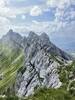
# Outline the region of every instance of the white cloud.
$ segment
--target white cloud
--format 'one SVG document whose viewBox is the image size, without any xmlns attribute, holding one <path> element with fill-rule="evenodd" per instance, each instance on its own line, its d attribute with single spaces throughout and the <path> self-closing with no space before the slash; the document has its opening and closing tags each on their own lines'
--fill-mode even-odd
<svg viewBox="0 0 75 100">
<path fill-rule="evenodd" d="M 47 0 L 46 4 L 51 7 L 52 7 L 64 8 L 64 6 L 65 6 L 69 5 L 68 6 L 75 0 Z"/>
<path fill-rule="evenodd" d="M 66 23 L 59 22 L 55 20 L 54 21 L 46 22 L 39 22 L 35 20 L 33 20 L 31 24 L 27 25 L 21 25 L 21 27 L 19 26 L 14 29 L 16 29 L 21 33 L 23 33 L 29 31 L 33 31 L 37 33 L 47 32 L 45 33 L 49 34 L 55 32 L 57 32 L 60 28 L 65 27 Z M 42 27 L 41 28 L 41 26 L 42 26 Z"/>
<path fill-rule="evenodd" d="M 47 0 L 47 5 L 52 7 L 56 7 L 57 6 L 59 2 L 57 4 L 57 0 Z M 59 1 L 60 1 L 61 0 L 59 0 Z"/>
<path fill-rule="evenodd" d="M 33 6 L 21 7 L 17 8 L 15 7 L 11 7 L 9 6 L 10 0 L 0 0 L 0 16 L 11 18 L 16 18 L 16 16 L 20 14 L 24 14 L 29 13 L 32 7 Z"/>
<path fill-rule="evenodd" d="M 0 7 L 4 7 L 5 5 L 5 1 L 4 0 L 0 0 Z"/>
<path fill-rule="evenodd" d="M 35 24 L 39 24 L 39 22 L 35 20 L 33 20 L 31 21 Z"/>
<path fill-rule="evenodd" d="M 10 24 L 11 24 L 9 20 L 8 19 L 4 17 L 0 17 L 0 37 L 5 34 L 6 34 L 6 33 L 10 28 Z"/>
<path fill-rule="evenodd" d="M 9 24 L 10 22 L 7 18 L 3 17 L 0 17 L 0 25 Z"/>
<path fill-rule="evenodd" d="M 12 7 L 8 6 L 9 2 L 9 0 L 0 0 L 0 38 L 4 33 L 5 35 L 7 31 L 11 28 L 15 30 L 15 31 L 19 31 L 20 33 L 23 32 L 23 34 L 26 30 L 27 32 L 30 26 L 23 25 L 21 26 L 22 25 L 17 25 L 17 22 L 16 24 L 11 21 L 13 20 L 9 20 L 9 18 L 13 18 L 11 19 L 16 18 L 17 15 L 21 15 L 21 18 L 24 19 L 27 17 L 23 14 L 30 13 L 31 9 L 33 9 L 32 11 L 34 12 L 35 10 L 36 14 L 33 13 L 33 15 L 36 15 L 34 16 L 41 14 L 41 10 L 38 6 L 34 6 L 34 9 L 33 8 L 32 6 L 23 7 L 19 7 L 18 10 L 16 7 Z"/>
<path fill-rule="evenodd" d="M 32 8 L 30 12 L 30 15 L 33 16 L 38 16 L 42 14 L 42 11 L 40 7 L 39 6 L 36 6 L 32 7 Z"/>
<path fill-rule="evenodd" d="M 25 17 L 27 16 L 23 15 L 21 16 L 23 20 L 27 18 Z"/>
<path fill-rule="evenodd" d="M 31 22 L 28 26 L 26 23 L 26 25 L 22 24 L 18 25 L 13 24 L 15 25 L 10 25 L 10 28 L 17 32 L 22 34 L 23 35 L 27 35 L 27 32 L 32 31 L 37 32 L 35 33 L 39 33 L 46 32 L 48 34 L 50 30 L 51 30 L 49 26 L 50 26 L 50 22 L 40 22 L 33 20 L 32 23 Z M 41 26 L 42 26 L 42 27 L 41 28 Z"/>
<path fill-rule="evenodd" d="M 15 7 L 10 7 L 5 5 L 9 4 L 9 0 L 0 0 L 0 33 L 3 33 L 1 34 L 0 35 L 1 35 L 5 33 L 10 29 L 8 28 L 11 28 L 20 33 L 24 33 L 24 32 L 32 30 L 32 31 L 39 32 L 45 32 L 49 34 L 49 33 L 56 32 L 65 27 L 66 27 L 67 23 L 65 20 L 64 22 L 60 19 L 63 19 L 63 16 L 65 16 L 64 21 L 66 17 L 67 20 L 68 19 L 73 18 L 75 17 L 75 13 L 72 8 L 72 11 L 68 11 L 68 13 L 66 9 L 70 6 L 70 0 L 46 0 L 46 4 L 48 5 L 39 5 L 24 7 L 19 7 L 18 9 Z M 48 11 L 51 9 L 48 7 L 56 7 L 56 9 L 54 13 L 55 15 L 55 19 L 52 21 L 44 22 L 46 21 L 42 22 L 39 22 L 35 20 L 34 19 L 31 24 L 31 21 L 27 26 L 25 22 L 23 25 L 19 24 L 21 25 L 17 25 L 17 23 L 12 24 L 12 21 L 10 22 L 9 18 L 16 18 L 17 15 L 21 15 L 22 20 L 23 19 L 27 19 L 26 18 L 25 14 L 28 13 L 32 16 L 38 16 L 42 14 L 43 12 Z M 73 4 L 75 0 L 71 0 L 72 2 Z"/>
<path fill-rule="evenodd" d="M 14 18 L 14 16 L 16 16 L 20 14 L 27 13 L 30 11 L 31 7 L 27 7 L 23 8 L 25 7 L 20 8 L 16 9 L 18 8 L 12 8 L 8 7 L 4 6 L 6 7 L 1 7 L 0 10 L 0 16 L 2 16 L 10 18 Z"/>
<path fill-rule="evenodd" d="M 70 14 L 70 16 L 72 19 L 75 18 L 75 11 L 71 11 Z"/>
</svg>

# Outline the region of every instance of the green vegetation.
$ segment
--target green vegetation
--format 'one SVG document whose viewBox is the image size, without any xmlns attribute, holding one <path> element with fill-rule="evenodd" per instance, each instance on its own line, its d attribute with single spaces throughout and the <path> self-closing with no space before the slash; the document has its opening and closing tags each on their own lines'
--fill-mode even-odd
<svg viewBox="0 0 75 100">
<path fill-rule="evenodd" d="M 54 60 L 55 58 L 55 62 L 56 61 L 61 64 L 60 65 L 58 68 L 58 72 L 61 83 L 62 81 L 62 86 L 58 89 L 48 89 L 46 88 L 40 89 L 36 91 L 35 90 L 35 94 L 27 98 L 26 100 L 75 100 L 75 77 L 74 79 L 75 75 L 75 61 L 74 61 L 71 63 L 66 65 L 57 59 L 55 56 L 51 55 Z"/>
<path fill-rule="evenodd" d="M 22 74 L 25 70 L 26 69 L 22 70 L 22 68 L 24 61 L 24 57 L 23 50 L 20 48 L 21 49 L 17 48 L 18 49 L 14 48 L 10 48 L 6 46 L 1 46 L 0 44 L 0 93 L 1 95 L 5 95 L 5 97 L 0 97 L 0 100 L 75 100 L 75 78 L 74 80 L 75 72 L 75 61 L 72 62 L 72 64 L 64 65 L 63 61 L 62 61 L 58 59 L 53 55 L 49 56 L 51 57 L 52 60 L 52 58 L 62 66 L 59 66 L 58 68 L 58 72 L 60 80 L 62 83 L 62 84 L 61 88 L 57 89 L 54 89 L 50 88 L 52 89 L 43 88 L 36 90 L 34 95 L 30 96 L 26 98 L 27 97 L 22 98 L 22 99 L 15 96 L 15 90 L 14 92 L 15 88 L 14 90 L 15 86 L 15 82 L 17 73 L 19 70 L 22 71 Z"/>
<path fill-rule="evenodd" d="M 3 47 L 0 47 L 0 94 L 3 94 L 10 95 L 10 91 L 12 95 L 14 94 L 15 96 L 14 86 L 16 78 L 17 73 L 19 69 L 23 66 L 24 61 L 24 57 L 23 50 L 19 49 L 13 49 L 5 46 L 5 47 L 4 49 L 4 45 Z M 9 88 L 13 87 L 12 88 L 12 89 Z"/>
<path fill-rule="evenodd" d="M 44 89 L 40 89 L 36 91 L 34 95 L 29 97 L 30 98 L 24 99 L 27 100 L 75 100 L 75 96 L 74 98 L 70 93 L 66 91 L 62 88 L 56 89 L 52 89 L 42 88 Z"/>
<path fill-rule="evenodd" d="M 4 97 L 6 98 L 0 97 L 0 100 L 19 100 L 19 98 L 15 96 L 11 96 L 9 97 Z"/>
<path fill-rule="evenodd" d="M 58 71 L 59 76 L 60 80 L 63 84 L 63 86 L 66 86 L 66 89 L 70 81 L 73 81 L 75 78 L 74 79 L 75 73 L 75 61 L 71 62 L 73 63 L 67 65 L 59 66 Z"/>
<path fill-rule="evenodd" d="M 23 98 L 19 98 L 15 96 L 11 96 L 3 98 L 0 98 L 0 100 L 75 100 L 75 97 L 73 96 L 68 92 L 64 89 L 62 88 L 57 89 L 53 89 L 41 88 L 42 89 L 37 89 L 39 90 L 35 91 L 35 94 L 31 96 Z"/>
</svg>

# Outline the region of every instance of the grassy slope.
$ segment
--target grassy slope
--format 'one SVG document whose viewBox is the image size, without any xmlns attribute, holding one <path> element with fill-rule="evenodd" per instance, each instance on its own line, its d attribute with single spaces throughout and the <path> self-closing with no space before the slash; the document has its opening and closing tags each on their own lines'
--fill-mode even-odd
<svg viewBox="0 0 75 100">
<path fill-rule="evenodd" d="M 28 100 L 75 100 L 75 98 L 68 92 L 61 88 L 59 89 L 48 89 L 44 88 L 42 89 L 38 89 L 40 90 L 36 91 L 34 95 L 29 97 L 30 98 L 25 99 Z"/>
<path fill-rule="evenodd" d="M 20 49 L 16 50 L 18 51 L 13 51 L 15 50 L 8 47 L 0 47 L 0 75 L 2 79 L 0 81 L 0 92 L 6 91 L 4 90 L 7 88 L 8 88 L 13 84 L 14 84 L 16 77 L 17 72 L 23 65 L 24 60 L 23 62 L 24 58 L 23 60 L 24 57 L 22 56 L 24 55 L 22 50 Z"/>
</svg>

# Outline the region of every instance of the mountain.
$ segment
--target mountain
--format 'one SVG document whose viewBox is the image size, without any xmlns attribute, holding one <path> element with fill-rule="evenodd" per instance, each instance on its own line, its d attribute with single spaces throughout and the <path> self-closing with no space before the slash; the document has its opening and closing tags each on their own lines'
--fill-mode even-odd
<svg viewBox="0 0 75 100">
<path fill-rule="evenodd" d="M 22 36 L 15 32 L 14 33 L 12 29 L 10 29 L 5 36 L 4 35 L 0 41 L 0 45 L 2 42 L 2 45 L 5 45 L 11 48 L 14 48 L 15 50 L 15 47 L 19 48 L 23 48 L 21 46 L 22 40 Z"/>
<path fill-rule="evenodd" d="M 1 93 L 5 92 L 9 90 L 9 86 L 11 89 L 11 91 L 15 91 L 14 87 L 13 89 L 13 84 L 14 84 L 17 72 L 19 69 L 20 68 L 22 67 L 24 61 L 23 60 L 23 54 L 24 56 L 23 51 L 23 49 L 21 45 L 22 41 L 22 37 L 17 33 L 12 31 L 14 30 L 9 30 L 9 31 L 5 36 L 4 35 L 0 41 L 0 93 Z M 9 94 L 8 91 L 7 93 Z"/>
<path fill-rule="evenodd" d="M 24 96 L 28 96 L 34 93 L 34 91 L 40 87 L 44 87 L 51 88 L 49 87 L 55 88 L 59 88 L 62 84 L 62 83 L 59 77 L 61 76 L 58 73 L 58 68 L 61 66 L 66 66 L 73 58 L 69 55 L 54 45 L 49 39 L 49 38 L 46 33 L 42 33 L 40 36 L 31 31 L 28 37 L 23 37 L 19 34 L 15 32 L 12 31 L 14 30 L 9 30 L 9 31 L 0 41 L 0 50 L 1 48 L 0 53 L 1 51 L 0 64 L 1 64 L 0 67 L 1 68 L 0 72 L 2 75 L 3 76 L 1 80 L 0 81 L 0 87 L 3 91 L 4 88 L 8 88 L 6 90 L 14 91 L 13 90 L 14 88 L 15 93 L 20 97 Z M 3 63 L 5 67 L 1 67 L 3 66 Z M 3 62 L 2 60 L 3 58 Z M 13 88 L 10 88 L 11 87 Z"/>
<path fill-rule="evenodd" d="M 53 44 L 50 42 L 49 38 L 46 33 L 44 33 L 39 36 L 33 32 L 30 32 L 29 36 L 26 38 L 25 36 L 23 43 L 24 43 L 24 47 L 25 61 L 25 65 L 23 67 L 22 73 L 18 74 L 20 75 L 20 79 L 17 83 L 17 95 L 21 96 L 25 96 L 25 95 L 27 96 L 33 94 L 34 90 L 38 88 L 39 87 L 49 87 L 47 88 L 51 87 L 55 88 L 60 87 L 62 83 L 61 83 L 59 79 L 59 75 L 57 73 L 57 69 L 60 64 L 61 66 L 61 63 L 67 63 L 67 61 L 72 59 L 71 56 L 70 56 L 58 48 Z"/>
</svg>

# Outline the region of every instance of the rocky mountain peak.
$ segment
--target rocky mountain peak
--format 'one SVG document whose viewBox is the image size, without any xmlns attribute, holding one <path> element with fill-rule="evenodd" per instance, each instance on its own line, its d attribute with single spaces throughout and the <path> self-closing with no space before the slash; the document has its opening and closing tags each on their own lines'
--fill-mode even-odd
<svg viewBox="0 0 75 100">
<path fill-rule="evenodd" d="M 57 72 L 58 67 L 60 64 L 58 60 L 62 61 L 63 59 L 63 63 L 66 62 L 66 59 L 69 60 L 71 59 L 69 55 L 64 52 L 60 49 L 55 46 L 55 45 L 51 43 L 47 34 L 45 33 L 44 33 L 41 35 L 40 36 L 34 33 L 35 32 L 30 32 L 28 37 L 26 39 L 25 37 L 24 45 L 25 43 L 24 48 L 25 62 L 23 68 L 23 73 L 21 73 L 21 77 L 19 81 L 18 79 L 17 95 L 22 96 L 28 96 L 34 93 L 34 90 L 39 87 L 49 87 L 47 88 L 51 87 L 56 88 L 61 86 L 63 84 L 60 81 L 59 76 Z"/>
<path fill-rule="evenodd" d="M 19 39 L 23 37 L 19 34 L 20 33 L 14 32 L 11 28 L 7 33 L 5 37 L 8 36 L 9 38 L 12 37 L 12 39 L 18 39 L 19 37 Z"/>
<path fill-rule="evenodd" d="M 40 41 L 41 39 L 42 46 L 46 46 L 49 45 L 47 46 L 51 45 L 51 43 L 49 37 L 46 33 L 42 33 L 40 36 Z"/>
<path fill-rule="evenodd" d="M 27 38 L 28 42 L 32 43 L 38 40 L 39 38 L 39 37 L 35 32 L 31 31 L 30 31 L 28 37 Z"/>
<path fill-rule="evenodd" d="M 8 32 L 8 34 L 14 33 L 13 32 L 13 30 L 11 28 Z"/>
<path fill-rule="evenodd" d="M 25 58 L 24 59 L 24 65 L 22 65 L 22 67 L 20 71 L 19 71 L 17 76 L 15 90 L 18 96 L 28 96 L 34 93 L 34 90 L 38 88 L 39 87 L 46 87 L 50 88 L 48 87 L 56 88 L 61 86 L 63 84 L 60 81 L 58 73 L 58 66 L 60 66 L 60 65 L 59 61 L 60 62 L 64 63 L 72 59 L 71 58 L 71 57 L 60 49 L 53 44 L 49 39 L 48 35 L 45 33 L 44 33 L 40 35 L 38 35 L 31 31 L 32 32 L 30 32 L 28 37 L 21 37 L 18 33 L 14 32 L 12 31 L 14 30 L 9 30 L 9 32 L 2 38 L 2 42 L 6 44 L 7 45 L 9 45 L 9 48 L 14 48 L 13 51 L 18 50 L 18 48 L 20 48 L 23 44 L 23 48 L 20 49 L 23 50 L 23 54 Z"/>
<path fill-rule="evenodd" d="M 49 37 L 45 32 L 41 34 L 40 37 L 42 40 L 50 41 Z"/>
<path fill-rule="evenodd" d="M 11 29 L 7 32 L 6 36 L 5 34 L 1 40 L 0 40 L 2 44 L 6 45 L 13 48 L 16 47 L 16 48 L 20 46 L 21 48 L 21 44 L 23 39 L 21 35 L 15 32 Z"/>
<path fill-rule="evenodd" d="M 30 38 L 37 36 L 37 34 L 35 32 L 31 31 L 29 33 L 29 37 L 32 37 Z"/>
<path fill-rule="evenodd" d="M 40 35 L 37 35 L 35 32 L 31 31 L 30 30 L 28 38 L 31 40 L 34 39 L 38 39 L 39 41 L 39 39 L 43 41 L 44 42 L 50 42 L 49 38 L 47 34 L 45 32 Z"/>
<path fill-rule="evenodd" d="M 48 35 L 45 33 L 40 34 L 42 35 L 38 35 L 34 32 L 30 31 L 28 37 L 27 38 L 27 42 L 30 44 L 35 43 L 33 44 L 37 43 L 43 46 L 44 45 L 50 45 L 50 41 Z M 26 40 L 26 39 L 25 38 L 25 40 Z"/>
</svg>

